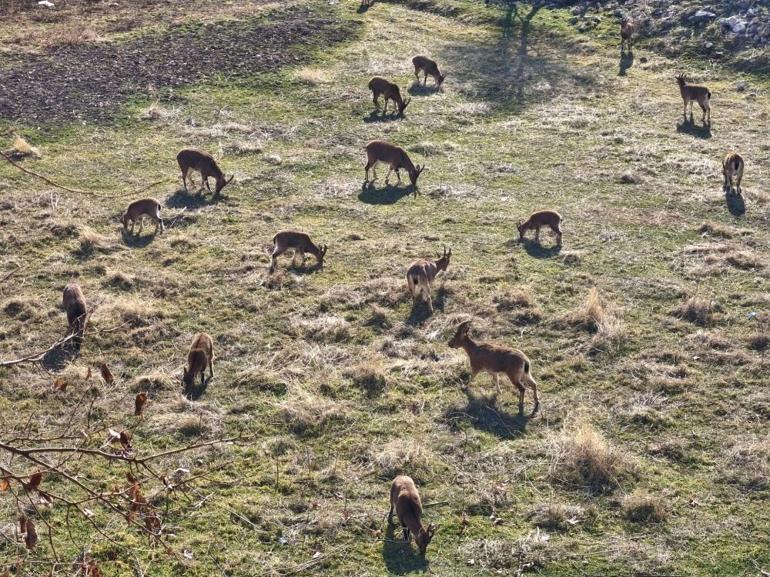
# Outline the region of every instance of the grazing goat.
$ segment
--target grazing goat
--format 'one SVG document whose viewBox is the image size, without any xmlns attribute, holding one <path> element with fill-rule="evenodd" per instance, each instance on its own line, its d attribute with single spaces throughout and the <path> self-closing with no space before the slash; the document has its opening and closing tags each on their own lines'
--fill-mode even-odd
<svg viewBox="0 0 770 577">
<path fill-rule="evenodd" d="M 418 297 L 424 297 L 427 301 L 430 314 L 434 312 L 431 294 L 432 288 L 432 282 L 436 275 L 441 271 L 446 271 L 449 265 L 452 252 L 445 247 L 443 250 L 443 256 L 439 256 L 436 261 L 430 261 L 422 259 L 414 261 L 410 266 L 406 275 L 408 287 L 416 304 Z"/>
<path fill-rule="evenodd" d="M 73 343 L 78 350 L 81 346 L 85 331 L 87 320 L 87 309 L 85 299 L 79 284 L 75 283 L 69 283 L 64 287 L 63 294 L 62 305 L 67 315 L 68 329 L 68 336 L 73 335 Z"/>
<path fill-rule="evenodd" d="M 688 102 L 690 105 L 690 114 L 692 117 L 692 112 L 693 102 L 697 101 L 703 112 L 703 120 L 705 123 L 707 114 L 710 123 L 710 103 L 711 93 L 707 87 L 703 86 L 686 84 L 686 75 L 683 73 L 676 76 L 676 78 L 684 104 L 684 116 L 687 117 L 687 110 Z"/>
<path fill-rule="evenodd" d="M 424 78 L 423 85 L 426 85 L 428 75 L 430 75 L 434 80 L 436 87 L 439 88 L 445 79 L 446 75 L 441 73 L 436 62 L 424 56 L 417 55 L 412 60 L 415 70 L 415 75 L 419 85 L 419 74 L 420 72 L 424 73 Z"/>
<path fill-rule="evenodd" d="M 739 196 L 742 192 L 741 187 L 741 181 L 743 176 L 744 166 L 744 160 L 740 155 L 732 151 L 731 153 L 727 154 L 723 161 L 724 189 L 731 194 L 733 191 L 733 178 L 736 182 L 735 190 Z"/>
<path fill-rule="evenodd" d="M 398 116 L 403 116 L 404 110 L 409 104 L 412 98 L 403 99 L 398 86 L 381 77 L 374 77 L 369 81 L 368 86 L 373 94 L 373 101 L 376 107 L 379 108 L 379 97 L 384 95 L 384 101 L 383 116 L 387 111 L 388 101 L 393 100 L 394 104 L 397 108 Z"/>
<path fill-rule="evenodd" d="M 389 143 L 382 141 L 375 140 L 370 142 L 366 145 L 367 162 L 365 166 L 365 183 L 369 181 L 369 170 L 372 169 L 373 175 L 372 183 L 377 179 L 375 167 L 378 162 L 382 162 L 389 165 L 389 170 L 385 180 L 387 186 L 391 171 L 395 170 L 398 178 L 398 183 L 401 183 L 400 171 L 403 167 L 408 172 L 411 184 L 416 187 L 417 179 L 426 167 L 418 165 L 416 167 L 412 162 L 404 149 Z"/>
<path fill-rule="evenodd" d="M 390 492 L 390 510 L 388 516 L 388 522 L 392 527 L 394 510 L 403 529 L 404 541 L 409 541 L 411 532 L 414 536 L 420 554 L 424 555 L 427 547 L 434 535 L 437 527 L 430 523 L 426 529 L 421 520 L 422 512 L 422 503 L 417 489 L 413 480 L 409 476 L 399 475 L 392 481 Z"/>
<path fill-rule="evenodd" d="M 539 405 L 539 401 L 536 382 L 532 377 L 530 371 L 530 362 L 524 353 L 493 344 L 486 343 L 478 344 L 468 335 L 471 321 L 465 321 L 459 325 L 454 336 L 447 344 L 452 348 L 463 348 L 469 357 L 471 368 L 471 375 L 468 386 L 479 371 L 485 371 L 495 375 L 497 389 L 500 394 L 499 373 L 505 373 L 519 392 L 519 413 L 522 414 L 524 409 L 524 401 L 525 387 L 531 388 L 534 396 L 534 403 L 533 414 L 537 412 Z"/>
<path fill-rule="evenodd" d="M 562 245 L 562 234 L 561 225 L 562 219 L 561 215 L 557 212 L 549 210 L 545 210 L 532 213 L 527 220 L 518 224 L 517 227 L 520 235 L 519 240 L 523 242 L 525 233 L 529 230 L 535 229 L 535 240 L 539 243 L 540 228 L 544 226 L 549 226 L 556 236 L 557 245 Z"/>
<path fill-rule="evenodd" d="M 633 20 L 626 18 L 622 20 L 620 25 L 621 49 L 622 50 L 625 44 L 631 51 L 632 39 L 633 35 L 635 31 L 635 26 Z"/>
<path fill-rule="evenodd" d="M 205 185 L 209 192 L 211 192 L 208 180 L 212 176 L 216 181 L 216 185 L 214 196 L 218 196 L 222 189 L 233 180 L 234 175 L 226 180 L 223 173 L 212 156 L 210 154 L 194 149 L 184 149 L 178 153 L 177 158 L 178 163 L 181 170 L 185 192 L 188 192 L 187 183 L 187 178 L 189 170 L 194 170 L 199 172 Z"/>
<path fill-rule="evenodd" d="M 294 249 L 294 254 L 292 258 L 293 264 L 298 255 L 301 259 L 301 263 L 304 264 L 306 252 L 316 256 L 318 267 L 322 268 L 325 255 L 327 251 L 327 245 L 319 246 L 315 245 L 307 233 L 291 230 L 285 230 L 277 233 L 272 240 L 274 245 L 271 255 L 271 265 L 269 271 L 271 274 L 275 270 L 278 257 L 289 249 Z"/>
<path fill-rule="evenodd" d="M 205 370 L 208 365 L 211 379 L 214 375 L 213 370 L 213 342 L 211 336 L 204 332 L 195 335 L 188 353 L 188 366 L 184 369 L 183 380 L 186 389 L 192 386 L 197 375 L 200 374 L 202 386 L 205 381 Z"/>
<path fill-rule="evenodd" d="M 128 223 L 131 222 L 130 234 L 134 235 L 134 225 L 138 219 L 140 223 L 139 235 L 143 228 L 144 216 L 148 216 L 151 220 L 155 222 L 155 234 L 160 229 L 161 234 L 164 230 L 164 225 L 160 215 L 161 205 L 156 199 L 147 198 L 133 202 L 128 206 L 121 219 L 123 224 L 124 230 L 128 231 Z"/>
</svg>

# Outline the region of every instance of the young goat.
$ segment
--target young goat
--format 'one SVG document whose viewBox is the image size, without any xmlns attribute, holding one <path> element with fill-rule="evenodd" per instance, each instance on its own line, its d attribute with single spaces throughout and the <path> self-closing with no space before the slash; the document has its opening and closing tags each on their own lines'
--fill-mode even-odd
<svg viewBox="0 0 770 577">
<path fill-rule="evenodd" d="M 446 271 L 449 265 L 452 252 L 445 247 L 443 250 L 443 256 L 439 256 L 436 261 L 430 261 L 421 259 L 413 262 L 408 269 L 406 276 L 409 289 L 416 304 L 418 297 L 424 297 L 427 301 L 429 310 L 431 314 L 434 312 L 431 295 L 432 287 L 432 282 L 436 275 L 441 271 Z"/>
<path fill-rule="evenodd" d="M 187 183 L 187 178 L 189 170 L 194 170 L 199 172 L 205 185 L 209 192 L 211 192 L 208 180 L 212 176 L 216 181 L 216 185 L 214 196 L 218 196 L 222 189 L 233 180 L 234 175 L 226 180 L 223 173 L 212 156 L 210 154 L 194 149 L 184 149 L 178 153 L 177 158 L 178 163 L 181 170 L 185 192 L 188 192 Z"/>
<path fill-rule="evenodd" d="M 625 44 L 631 51 L 632 39 L 633 35 L 635 31 L 635 27 L 634 22 L 630 19 L 626 18 L 622 20 L 620 25 L 621 49 L 622 50 Z"/>
<path fill-rule="evenodd" d="M 130 234 L 134 235 L 134 225 L 138 219 L 140 223 L 139 235 L 143 228 L 144 216 L 148 216 L 155 224 L 155 234 L 160 229 L 161 234 L 164 230 L 164 225 L 160 215 L 161 205 L 156 199 L 147 198 L 133 202 L 128 206 L 121 219 L 123 224 L 124 230 L 128 231 L 128 223 L 131 222 Z"/>
<path fill-rule="evenodd" d="M 73 343 L 78 350 L 81 346 L 85 331 L 87 320 L 87 311 L 85 299 L 79 284 L 75 283 L 69 283 L 64 287 L 63 294 L 62 305 L 67 315 L 68 329 L 68 336 L 73 335 Z"/>
<path fill-rule="evenodd" d="M 205 381 L 205 370 L 208 365 L 211 379 L 214 375 L 213 370 L 213 342 L 211 336 L 204 332 L 195 335 L 188 353 L 188 363 L 183 374 L 183 382 L 186 389 L 192 386 L 197 375 L 200 374 L 202 386 Z"/>
<path fill-rule="evenodd" d="M 293 264 L 299 255 L 304 265 L 305 257 L 305 253 L 310 253 L 316 257 L 319 268 L 323 267 L 323 262 L 328 246 L 324 245 L 320 247 L 313 243 L 308 234 L 302 232 L 291 230 L 285 230 L 277 233 L 272 240 L 274 246 L 271 255 L 271 265 L 269 271 L 271 274 L 275 270 L 278 257 L 289 249 L 294 249 L 294 254 L 292 260 Z"/>
<path fill-rule="evenodd" d="M 420 72 L 424 73 L 424 80 L 423 85 L 426 85 L 428 75 L 430 75 L 434 80 L 436 87 L 439 88 L 445 79 L 446 75 L 441 73 L 436 62 L 424 56 L 418 56 L 413 57 L 412 61 L 415 69 L 414 73 L 419 84 L 419 74 Z"/>
<path fill-rule="evenodd" d="M 388 522 L 392 527 L 394 510 L 403 529 L 404 540 L 408 542 L 410 538 L 410 531 L 413 535 L 421 555 L 425 554 L 427 547 L 434 535 L 437 527 L 430 523 L 426 529 L 421 520 L 422 504 L 418 491 L 412 478 L 402 475 L 396 477 L 391 484 L 390 495 L 390 510 L 388 516 Z"/>
<path fill-rule="evenodd" d="M 410 102 L 410 98 L 403 100 L 398 86 L 381 77 L 373 77 L 368 84 L 369 89 L 372 90 L 374 105 L 379 108 L 379 97 L 384 95 L 384 101 L 383 116 L 386 113 L 389 100 L 393 100 L 394 104 L 397 108 L 398 116 L 403 116 L 404 111 Z"/>
<path fill-rule="evenodd" d="M 743 176 L 744 166 L 744 161 L 740 155 L 732 151 L 731 153 L 727 154 L 723 161 L 724 189 L 730 193 L 733 193 L 733 178 L 736 182 L 735 190 L 739 196 L 742 192 L 741 189 L 741 181 Z"/>
<path fill-rule="evenodd" d="M 365 183 L 369 181 L 369 170 L 372 169 L 373 175 L 372 183 L 377 178 L 375 167 L 378 162 L 382 162 L 389 165 L 389 170 L 385 180 L 387 186 L 391 171 L 395 170 L 398 178 L 398 183 L 401 183 L 400 171 L 403 167 L 408 172 L 411 184 L 416 187 L 417 179 L 426 167 L 418 165 L 416 167 L 412 162 L 404 149 L 389 143 L 382 141 L 375 140 L 366 145 L 367 162 L 365 166 Z"/>
<path fill-rule="evenodd" d="M 557 212 L 549 210 L 534 212 L 525 222 L 520 222 L 517 226 L 520 236 L 520 241 L 524 241 L 524 236 L 527 231 L 533 229 L 536 231 L 535 236 L 535 240 L 539 243 L 540 228 L 544 226 L 549 226 L 556 236 L 557 245 L 562 245 L 562 234 L 561 225 L 562 219 L 561 215 Z"/>
<path fill-rule="evenodd" d="M 451 348 L 463 348 L 469 357 L 471 368 L 471 375 L 468 386 L 479 371 L 485 371 L 495 375 L 496 384 L 499 394 L 501 391 L 499 381 L 499 374 L 504 373 L 518 390 L 519 396 L 519 413 L 522 414 L 524 409 L 524 401 L 525 387 L 531 388 L 534 396 L 534 403 L 533 414 L 537 412 L 539 405 L 539 401 L 536 382 L 530 374 L 530 362 L 524 353 L 493 344 L 486 343 L 478 344 L 468 335 L 471 321 L 466 321 L 459 325 L 454 336 L 448 343 Z"/>
<path fill-rule="evenodd" d="M 697 101 L 703 112 L 703 121 L 706 122 L 707 114 L 710 123 L 710 103 L 711 93 L 707 87 L 703 86 L 686 84 L 686 75 L 681 73 L 676 78 L 684 104 L 684 116 L 687 117 L 687 110 L 688 102 L 690 105 L 690 114 L 692 117 L 692 112 L 693 102 Z"/>
</svg>

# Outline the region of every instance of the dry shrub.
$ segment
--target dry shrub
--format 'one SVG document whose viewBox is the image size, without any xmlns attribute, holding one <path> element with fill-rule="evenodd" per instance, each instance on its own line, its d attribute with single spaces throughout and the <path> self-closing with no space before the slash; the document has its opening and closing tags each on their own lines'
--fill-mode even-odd
<svg viewBox="0 0 770 577">
<path fill-rule="evenodd" d="M 177 434 L 183 437 L 192 438 L 204 437 L 211 432 L 210 426 L 206 423 L 201 415 L 183 415 L 175 420 L 175 427 Z"/>
<path fill-rule="evenodd" d="M 281 380 L 278 374 L 260 367 L 251 367 L 237 374 L 234 379 L 235 386 L 245 387 L 252 390 L 262 391 L 277 395 L 282 395 L 286 394 L 288 387 L 287 383 Z"/>
<path fill-rule="evenodd" d="M 174 117 L 177 111 L 161 106 L 157 101 L 148 107 L 139 112 L 138 117 L 141 120 L 151 121 L 164 120 Z"/>
<path fill-rule="evenodd" d="M 394 439 L 383 446 L 381 450 L 373 455 L 372 461 L 375 465 L 378 477 L 387 480 L 391 480 L 398 475 L 405 474 L 414 478 L 417 482 L 424 481 L 433 474 L 434 468 L 432 463 L 433 456 L 429 449 L 413 440 L 409 441 L 402 439 Z"/>
<path fill-rule="evenodd" d="M 634 493 L 625 497 L 622 504 L 621 511 L 624 518 L 629 521 L 637 523 L 659 523 L 665 521 L 668 515 L 668 512 L 663 500 L 660 496 L 650 494 L 645 491 L 635 491 Z"/>
<path fill-rule="evenodd" d="M 365 325 L 374 327 L 385 330 L 391 328 L 392 324 L 388 319 L 388 310 L 374 303 L 370 304 L 371 314 L 364 322 Z"/>
<path fill-rule="evenodd" d="M 87 226 L 80 226 L 78 229 L 79 247 L 77 253 L 82 257 L 86 257 L 91 255 L 96 251 L 106 254 L 123 249 L 107 237 L 98 233 L 93 229 Z"/>
<path fill-rule="evenodd" d="M 128 291 L 132 290 L 134 286 L 134 279 L 130 276 L 120 271 L 116 271 L 107 273 L 107 278 L 104 283 L 107 285 L 121 290 Z"/>
<path fill-rule="evenodd" d="M 15 135 L 13 147 L 3 152 L 14 160 L 20 160 L 27 157 L 41 158 L 41 154 L 38 148 L 33 146 L 25 139 L 19 135 Z"/>
<path fill-rule="evenodd" d="M 246 155 L 259 154 L 263 153 L 264 147 L 261 142 L 257 142 L 245 140 L 238 140 L 222 147 L 223 153 L 227 155 L 242 156 Z"/>
<path fill-rule="evenodd" d="M 462 545 L 459 553 L 467 560 L 473 560 L 475 566 L 488 570 L 493 570 L 500 574 L 511 569 L 511 574 L 521 575 L 525 571 L 536 571 L 543 568 L 548 560 L 547 547 L 549 536 L 538 529 L 517 540 L 499 539 L 477 539 Z"/>
<path fill-rule="evenodd" d="M 575 505 L 567 505 L 560 503 L 548 503 L 550 504 L 540 506 L 533 514 L 533 521 L 536 526 L 546 529 L 557 531 L 565 531 L 576 525 L 585 518 L 586 512 L 582 507 Z"/>
<path fill-rule="evenodd" d="M 748 339 L 748 344 L 751 349 L 757 351 L 762 352 L 768 350 L 770 347 L 770 335 L 766 334 L 758 334 Z"/>
<path fill-rule="evenodd" d="M 349 421 L 349 417 L 340 405 L 318 398 L 310 398 L 303 400 L 292 400 L 282 404 L 278 418 L 281 422 L 285 422 L 292 433 L 305 437 L 318 437 L 326 433 L 336 425 L 344 424 Z"/>
<path fill-rule="evenodd" d="M 672 310 L 672 315 L 698 325 L 704 326 L 709 324 L 712 320 L 713 312 L 718 308 L 715 302 L 709 299 L 695 295 L 689 298 L 682 304 Z"/>
<path fill-rule="evenodd" d="M 733 229 L 717 223 L 711 222 L 704 222 L 699 228 L 698 230 L 701 234 L 711 236 L 729 239 L 734 237 Z"/>
<path fill-rule="evenodd" d="M 622 320 L 613 315 L 606 314 L 599 324 L 596 332 L 591 341 L 591 348 L 593 352 L 615 353 L 620 351 L 625 342 L 626 336 L 625 325 Z"/>
<path fill-rule="evenodd" d="M 493 296 L 493 301 L 498 311 L 512 313 L 514 323 L 525 324 L 538 322 L 542 316 L 540 311 L 535 302 L 531 292 L 518 289 L 503 289 Z"/>
<path fill-rule="evenodd" d="M 568 321 L 575 326 L 579 327 L 594 333 L 598 331 L 600 324 L 604 321 L 605 315 L 604 307 L 601 300 L 598 289 L 592 286 L 587 295 L 586 300 L 582 307 L 573 313 L 568 317 Z"/>
<path fill-rule="evenodd" d="M 351 379 L 352 383 L 370 397 L 375 397 L 380 395 L 386 390 L 386 379 L 380 366 L 369 363 L 363 363 L 348 370 L 344 373 L 347 378 Z"/>
<path fill-rule="evenodd" d="M 351 335 L 351 326 L 349 322 L 340 317 L 332 315 L 323 315 L 312 319 L 295 319 L 293 323 L 295 327 L 304 338 L 312 340 L 319 340 L 327 342 L 338 342 L 348 340 Z"/>
<path fill-rule="evenodd" d="M 316 86 L 332 82 L 328 75 L 324 70 L 309 68 L 303 68 L 296 71 L 294 77 L 295 75 L 296 80 L 303 84 L 310 86 Z"/>
<path fill-rule="evenodd" d="M 39 303 L 31 299 L 26 298 L 16 297 L 8 300 L 3 303 L 1 308 L 5 314 L 20 321 L 27 321 L 34 318 L 41 309 Z"/>
<path fill-rule="evenodd" d="M 762 437 L 751 435 L 747 435 L 741 440 L 734 444 L 727 452 L 726 462 L 723 468 L 724 472 L 724 479 L 728 482 L 735 483 L 747 489 L 760 491 L 770 488 L 770 433 Z"/>
<path fill-rule="evenodd" d="M 154 393 L 162 391 L 172 391 L 181 388 L 181 372 L 176 379 L 167 374 L 159 372 L 152 372 L 145 375 L 138 376 L 131 381 L 128 388 L 134 393 L 145 392 Z"/>
<path fill-rule="evenodd" d="M 551 478 L 567 485 L 584 487 L 593 493 L 610 492 L 619 486 L 621 481 L 635 472 L 636 466 L 625 453 L 609 445 L 601 433 L 589 423 L 581 422 L 570 428 L 566 428 L 554 441 L 552 460 L 550 471 Z"/>
<path fill-rule="evenodd" d="M 125 323 L 135 327 L 143 327 L 150 326 L 154 320 L 164 316 L 162 312 L 149 304 L 145 298 L 124 296 L 117 298 L 98 307 L 91 316 L 91 322 L 101 329 L 110 328 Z"/>
</svg>

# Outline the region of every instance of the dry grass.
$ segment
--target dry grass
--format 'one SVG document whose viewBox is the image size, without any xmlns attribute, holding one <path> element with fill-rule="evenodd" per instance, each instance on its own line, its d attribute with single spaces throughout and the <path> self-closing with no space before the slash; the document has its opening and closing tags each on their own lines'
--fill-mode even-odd
<svg viewBox="0 0 770 577">
<path fill-rule="evenodd" d="M 770 435 L 760 436 L 751 435 L 740 440 L 727 450 L 725 464 L 723 468 L 725 480 L 742 486 L 749 490 L 760 491 L 770 488 Z"/>
<path fill-rule="evenodd" d="M 679 318 L 701 326 L 706 326 L 713 322 L 713 313 L 720 309 L 713 300 L 700 296 L 696 295 L 690 297 L 683 303 L 672 310 L 672 315 Z"/>
<path fill-rule="evenodd" d="M 663 500 L 660 496 L 651 494 L 641 490 L 638 490 L 624 498 L 621 509 L 621 513 L 626 520 L 636 523 L 659 523 L 665 521 L 668 516 L 668 511 Z"/>
<path fill-rule="evenodd" d="M 39 158 L 43 157 L 39 148 L 31 145 L 27 140 L 16 134 L 12 147 L 4 152 L 8 156 L 15 160 L 20 160 L 27 157 Z"/>
<path fill-rule="evenodd" d="M 580 523 L 586 516 L 586 512 L 583 507 L 575 505 L 568 505 L 556 502 L 540 506 L 533 514 L 533 524 L 544 529 L 555 531 L 566 531 Z"/>
<path fill-rule="evenodd" d="M 390 481 L 396 476 L 402 474 L 407 474 L 411 476 L 419 483 L 431 477 L 434 472 L 434 457 L 431 451 L 424 445 L 414 440 L 394 439 L 383 446 L 380 450 L 375 452 L 372 459 L 378 476 L 382 479 Z"/>
<path fill-rule="evenodd" d="M 579 309 L 567 317 L 567 321 L 571 324 L 589 331 L 595 334 L 605 320 L 605 309 L 597 287 L 592 287 L 588 292 L 584 303 Z"/>
</svg>

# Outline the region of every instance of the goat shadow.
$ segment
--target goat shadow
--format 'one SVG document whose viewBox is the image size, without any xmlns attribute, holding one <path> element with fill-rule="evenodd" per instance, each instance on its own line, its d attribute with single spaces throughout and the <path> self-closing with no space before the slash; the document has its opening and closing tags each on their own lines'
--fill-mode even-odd
<svg viewBox="0 0 770 577">
<path fill-rule="evenodd" d="M 396 539 L 395 534 L 396 527 L 387 523 L 385 538 L 382 553 L 383 560 L 387 569 L 390 574 L 403 575 L 414 572 L 421 571 L 426 572 L 429 568 L 429 563 L 425 557 L 418 552 L 411 542 L 404 541 L 402 538 Z"/>
<path fill-rule="evenodd" d="M 143 248 L 147 246 L 155 240 L 156 235 L 154 232 L 150 234 L 132 234 L 124 229 L 122 229 L 121 233 L 125 245 L 131 248 Z M 155 225 L 151 224 L 149 228 L 153 231 Z"/>
<path fill-rule="evenodd" d="M 363 121 L 366 123 L 372 123 L 387 122 L 399 120 L 403 120 L 404 116 L 399 114 L 397 110 L 389 113 L 381 112 L 377 109 L 370 111 L 369 115 L 363 117 Z"/>
<path fill-rule="evenodd" d="M 417 195 L 417 190 L 415 186 L 410 184 L 404 187 L 400 187 L 387 184 L 383 187 L 378 189 L 371 180 L 363 183 L 361 191 L 358 196 L 359 200 L 367 204 L 380 205 L 394 204 L 402 198 L 411 194 Z"/>
<path fill-rule="evenodd" d="M 428 307 L 427 301 L 422 299 L 418 299 L 413 301 L 412 307 L 409 316 L 406 321 L 407 325 L 420 326 L 428 319 L 432 316 Z M 448 293 L 443 285 L 436 290 L 435 297 L 432 299 L 434 311 L 443 311 Z"/>
<path fill-rule="evenodd" d="M 562 249 L 562 245 L 554 245 L 546 247 L 539 242 L 533 239 L 524 239 L 521 243 L 526 253 L 533 258 L 542 259 L 552 258 L 560 253 Z"/>
<path fill-rule="evenodd" d="M 455 407 L 446 411 L 445 417 L 451 424 L 451 428 L 458 428 L 459 423 L 465 421 L 475 428 L 492 434 L 502 439 L 513 439 L 521 436 L 525 433 L 528 422 L 537 412 L 533 411 L 529 415 L 517 413 L 515 415 L 494 407 L 497 403 L 498 395 L 496 391 L 487 395 L 483 393 L 476 394 L 466 386 L 462 389 L 468 400 L 467 405 L 461 408 Z M 507 392 L 511 387 L 505 387 L 504 376 L 501 376 L 501 386 Z M 517 392 L 512 392 L 513 402 L 518 403 L 518 396 Z"/>
<path fill-rule="evenodd" d="M 183 385 L 184 388 L 183 392 L 184 396 L 190 400 L 195 401 L 201 398 L 206 391 L 210 381 L 213 378 L 209 375 L 208 377 L 205 377 L 202 384 L 199 379 L 195 379 L 192 385 L 188 386 Z"/>
<path fill-rule="evenodd" d="M 416 80 L 408 87 L 407 91 L 410 95 L 415 96 L 428 96 L 437 93 L 441 90 L 441 86 L 433 84 L 429 85 L 423 85 L 420 81 Z"/>
<path fill-rule="evenodd" d="M 356 10 L 358 14 L 362 14 L 367 12 L 370 7 L 371 7 L 370 4 L 366 4 L 362 1 L 358 8 Z"/>
<path fill-rule="evenodd" d="M 79 357 L 82 344 L 77 342 L 75 338 L 65 343 L 59 345 L 46 353 L 40 361 L 42 367 L 48 371 L 59 371 L 65 368 L 68 363 Z"/>
<path fill-rule="evenodd" d="M 174 208 L 196 209 L 210 204 L 214 204 L 222 198 L 221 195 L 211 196 L 208 200 L 204 194 L 205 188 L 196 193 L 191 194 L 183 188 L 175 190 L 174 194 L 167 198 L 165 202 L 165 207 Z"/>
<path fill-rule="evenodd" d="M 629 48 L 626 52 L 622 46 L 621 48 L 619 62 L 619 69 L 618 76 L 626 76 L 627 71 L 633 66 L 634 60 L 634 56 L 633 49 Z"/>
<path fill-rule="evenodd" d="M 708 139 L 712 137 L 710 120 L 708 121 L 704 121 L 702 125 L 696 125 L 692 112 L 689 117 L 689 118 L 685 115 L 682 121 L 677 124 L 677 133 L 686 134 L 703 139 Z"/>
<path fill-rule="evenodd" d="M 734 194 L 725 188 L 725 202 L 730 214 L 736 217 L 740 217 L 744 215 L 746 211 L 745 202 L 743 196 L 740 194 Z"/>
</svg>

